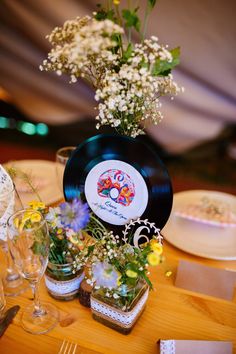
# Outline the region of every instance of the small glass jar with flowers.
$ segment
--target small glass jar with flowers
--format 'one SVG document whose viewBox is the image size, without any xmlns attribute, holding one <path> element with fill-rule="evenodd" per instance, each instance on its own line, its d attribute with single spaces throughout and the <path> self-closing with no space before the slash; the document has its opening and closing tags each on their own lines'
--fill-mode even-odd
<svg viewBox="0 0 236 354">
<path fill-rule="evenodd" d="M 42 212 L 47 222 L 51 242 L 50 247 L 49 260 L 45 274 L 45 284 L 50 295 L 54 298 L 60 300 L 71 300 L 76 297 L 80 284 L 84 276 L 83 271 L 83 248 L 90 242 L 83 230 L 88 223 L 90 218 L 88 206 L 87 204 L 78 199 L 75 199 L 71 202 L 66 202 L 62 203 L 57 207 L 51 207 L 47 208 L 42 202 L 34 201 L 29 203 L 31 208 Z"/>
<path fill-rule="evenodd" d="M 132 329 L 144 309 L 148 297 L 149 289 L 153 287 L 148 275 L 148 265 L 157 266 L 162 260 L 162 246 L 158 237 L 153 236 L 151 240 L 137 247 L 134 246 L 129 243 L 124 243 L 119 236 L 115 235 L 111 232 L 106 232 L 101 239 L 98 239 L 88 252 L 87 260 L 90 265 L 89 275 L 86 280 L 90 284 L 92 284 L 93 288 L 91 299 L 91 308 L 94 319 L 124 334 L 128 334 Z"/>
</svg>

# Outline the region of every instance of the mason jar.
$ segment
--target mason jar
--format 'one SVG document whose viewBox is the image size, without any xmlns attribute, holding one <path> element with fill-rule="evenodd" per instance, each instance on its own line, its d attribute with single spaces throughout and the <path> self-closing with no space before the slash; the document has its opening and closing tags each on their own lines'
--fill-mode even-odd
<svg viewBox="0 0 236 354">
<path fill-rule="evenodd" d="M 56 264 L 49 262 L 45 274 L 45 284 L 49 294 L 54 298 L 58 300 L 62 300 L 67 301 L 74 299 L 77 295 L 80 284 L 84 277 L 83 269 L 77 270 L 77 266 L 73 262 L 65 264 Z"/>
</svg>

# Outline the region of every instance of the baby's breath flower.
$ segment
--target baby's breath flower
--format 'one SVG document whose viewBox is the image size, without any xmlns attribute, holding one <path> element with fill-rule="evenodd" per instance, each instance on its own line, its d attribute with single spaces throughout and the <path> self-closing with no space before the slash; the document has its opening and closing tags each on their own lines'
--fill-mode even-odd
<svg viewBox="0 0 236 354">
<path fill-rule="evenodd" d="M 115 128 L 120 133 L 134 138 L 143 133 L 146 126 L 151 123 L 157 126 L 163 117 L 161 110 L 160 96 L 170 95 L 172 100 L 174 96 L 183 91 L 174 81 L 172 75 L 168 73 L 174 62 L 172 52 L 168 50 L 168 46 L 159 44 L 158 38 L 154 36 L 139 43 L 134 44 L 130 56 L 125 59 L 123 55 L 124 49 L 121 43 L 120 39 L 124 33 L 124 29 L 116 23 L 106 18 L 98 21 L 95 13 L 93 18 L 87 16 L 70 21 L 66 21 L 62 27 L 56 27 L 47 38 L 52 45 L 52 49 L 48 55 L 48 59 L 44 61 L 39 70 L 53 70 L 60 76 L 64 73 L 70 75 L 70 82 L 75 83 L 80 76 L 91 82 L 95 89 L 95 99 L 98 103 L 96 121 L 96 130 L 105 124 Z M 112 0 L 115 6 L 119 6 L 120 0 Z M 160 71 L 162 67 L 166 67 L 164 73 Z"/>
</svg>

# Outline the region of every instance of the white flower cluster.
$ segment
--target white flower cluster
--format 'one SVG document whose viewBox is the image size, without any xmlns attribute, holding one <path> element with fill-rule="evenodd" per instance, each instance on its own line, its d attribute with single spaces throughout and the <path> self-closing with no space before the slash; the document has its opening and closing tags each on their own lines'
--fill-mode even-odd
<svg viewBox="0 0 236 354">
<path fill-rule="evenodd" d="M 110 231 L 103 235 L 101 242 L 97 244 L 97 246 L 94 251 L 91 259 L 91 263 L 94 264 L 99 261 L 103 261 L 105 259 L 109 261 L 110 260 L 117 256 L 117 251 L 116 249 L 120 242 L 119 240 L 119 236 L 115 235 L 114 235 L 112 231 Z"/>
<path fill-rule="evenodd" d="M 172 60 L 172 54 L 164 47 L 159 45 L 156 37 L 151 37 L 151 40 L 145 40 L 143 44 L 136 44 L 131 57 L 128 62 L 120 66 L 119 71 L 114 70 L 107 70 L 101 85 L 103 89 L 97 88 L 95 98 L 98 101 L 102 101 L 98 106 L 99 113 L 96 118 L 98 122 L 96 127 L 99 129 L 101 125 L 109 125 L 114 127 L 122 133 L 129 136 L 135 137 L 142 133 L 146 122 L 150 122 L 156 125 L 162 120 L 163 116 L 160 110 L 161 104 L 160 97 L 164 95 L 177 95 L 181 90 L 173 80 L 173 76 L 170 74 L 166 76 L 156 76 L 152 74 L 157 60 L 171 62 Z M 143 123 L 141 127 L 139 123 Z"/>
<path fill-rule="evenodd" d="M 60 28 L 56 28 L 48 37 L 53 47 L 40 69 L 53 70 L 59 75 L 63 73 L 69 74 L 72 82 L 76 82 L 78 77 L 82 77 L 88 80 L 96 88 L 95 100 L 99 101 L 96 127 L 98 129 L 103 125 L 109 125 L 115 128 L 119 133 L 135 137 L 142 134 L 147 123 L 159 124 L 163 117 L 160 109 L 161 105 L 160 97 L 166 95 L 174 96 L 178 94 L 181 90 L 173 80 L 172 74 L 168 74 L 168 64 L 172 64 L 173 58 L 171 52 L 165 47 L 160 45 L 157 38 L 153 36 L 139 44 L 130 47 L 130 52 L 125 58 L 121 38 L 124 32 L 123 28 L 108 19 L 100 21 L 87 16 L 73 21 L 68 21 Z"/>
<path fill-rule="evenodd" d="M 48 55 L 48 60 L 44 60 L 43 64 L 39 70 L 54 71 L 59 75 L 63 73 L 69 74 L 71 78 L 71 82 L 76 82 L 78 77 L 84 77 L 87 79 L 97 88 L 105 70 L 112 65 L 116 64 L 118 58 L 118 54 L 113 54 L 112 49 L 117 46 L 117 42 L 113 39 L 114 35 L 121 34 L 123 33 L 123 29 L 113 22 L 107 19 L 103 21 L 98 21 L 87 16 L 83 18 L 78 17 L 73 21 L 66 21 L 62 28 L 56 27 L 48 38 L 50 43 L 54 46 Z"/>
</svg>

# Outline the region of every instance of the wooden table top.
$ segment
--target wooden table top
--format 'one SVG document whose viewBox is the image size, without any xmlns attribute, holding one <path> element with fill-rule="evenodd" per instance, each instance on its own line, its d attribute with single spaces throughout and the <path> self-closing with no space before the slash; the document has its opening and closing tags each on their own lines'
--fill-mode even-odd
<svg viewBox="0 0 236 354">
<path fill-rule="evenodd" d="M 157 268 L 151 270 L 153 282 L 156 290 L 150 292 L 146 308 L 139 320 L 129 335 L 123 335 L 93 320 L 89 309 L 82 306 L 77 299 L 69 302 L 56 301 L 49 296 L 42 280 L 40 290 L 41 300 L 53 303 L 57 306 L 60 312 L 60 323 L 49 333 L 42 335 L 32 335 L 24 331 L 20 326 L 20 318 L 22 309 L 30 303 L 32 296 L 30 290 L 15 298 L 7 297 L 7 307 L 17 304 L 21 306 L 21 309 L 3 336 L 0 340 L 0 354 L 7 354 L 37 354 L 53 354 L 58 352 L 64 338 L 78 344 L 77 353 L 91 354 L 102 353 L 131 353 L 139 354 L 158 353 L 156 342 L 161 339 L 217 340 L 234 342 L 234 353 L 236 354 L 236 297 L 232 302 L 174 287 L 174 279 L 179 259 L 185 259 L 216 267 L 236 270 L 236 261 L 215 261 L 193 256 L 181 251 L 165 242 L 164 247 L 165 262 Z M 165 274 L 167 270 L 171 270 L 173 275 L 167 278 Z"/>
</svg>

